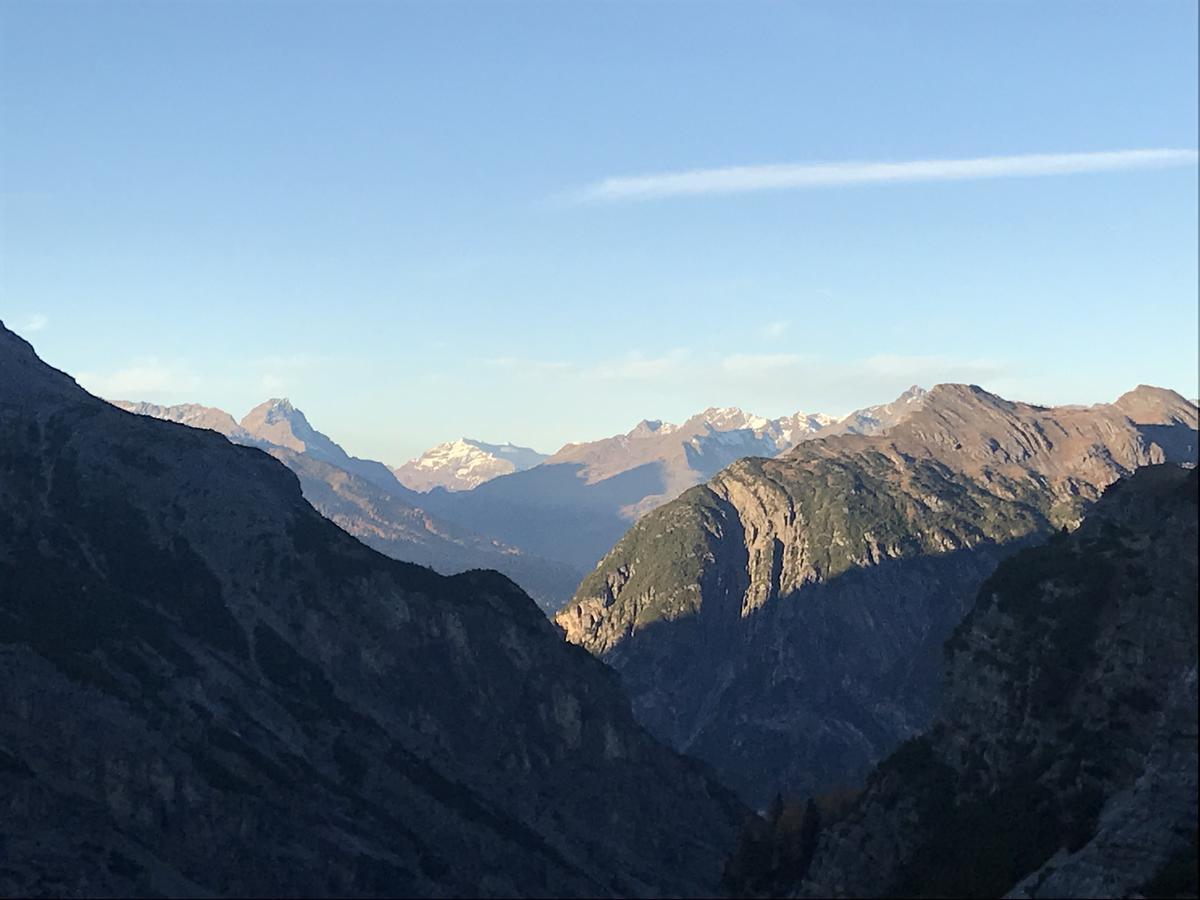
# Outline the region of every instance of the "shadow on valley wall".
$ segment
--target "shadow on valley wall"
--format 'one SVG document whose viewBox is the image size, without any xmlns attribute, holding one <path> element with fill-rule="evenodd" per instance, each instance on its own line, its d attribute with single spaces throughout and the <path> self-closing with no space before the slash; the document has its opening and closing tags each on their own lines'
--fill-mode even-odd
<svg viewBox="0 0 1200 900">
<path fill-rule="evenodd" d="M 621 673 L 640 721 L 668 743 L 705 761 L 751 805 L 763 809 L 774 795 L 807 796 L 860 780 L 878 760 L 929 724 L 937 703 L 944 642 L 973 605 L 980 586 L 1004 558 L 1048 535 L 1043 531 L 1032 536 L 943 553 L 887 560 L 772 599 L 744 618 L 739 614 L 745 583 L 726 579 L 723 589 L 705 593 L 705 602 L 696 614 L 672 620 L 659 620 L 634 630 L 608 657 Z"/>
</svg>

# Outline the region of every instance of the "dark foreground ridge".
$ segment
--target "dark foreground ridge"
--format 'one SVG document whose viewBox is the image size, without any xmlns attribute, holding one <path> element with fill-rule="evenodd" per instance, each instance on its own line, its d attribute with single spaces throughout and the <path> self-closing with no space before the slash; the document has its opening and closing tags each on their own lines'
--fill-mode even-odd
<svg viewBox="0 0 1200 900">
<path fill-rule="evenodd" d="M 653 740 L 635 723 L 615 676 L 581 649 L 565 643 L 529 598 L 504 577 L 487 571 L 447 577 L 372 552 L 316 513 L 302 497 L 296 476 L 258 449 L 233 445 L 217 434 L 126 413 L 95 398 L 37 359 L 29 345 L 0 325 L 0 797 L 0 895 L 270 894 L 573 895 L 712 894 L 744 809 L 700 767 Z"/>
</svg>

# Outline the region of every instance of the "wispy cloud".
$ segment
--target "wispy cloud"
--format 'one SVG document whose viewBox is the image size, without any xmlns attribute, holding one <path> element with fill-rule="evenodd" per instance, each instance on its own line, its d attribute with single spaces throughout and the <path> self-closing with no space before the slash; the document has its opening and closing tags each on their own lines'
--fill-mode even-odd
<svg viewBox="0 0 1200 900">
<path fill-rule="evenodd" d="M 764 414 L 777 415 L 801 410 L 839 415 L 872 403 L 886 402 L 914 383 L 927 387 L 943 382 L 966 382 L 980 384 L 1003 395 L 1020 395 L 1027 386 L 1019 382 L 1019 371 L 1008 359 L 955 355 L 916 355 L 886 354 L 843 356 L 817 352 L 707 352 L 698 348 L 623 353 L 586 362 L 564 362 L 512 357 L 480 361 L 489 367 L 491 380 L 502 390 L 536 391 L 555 401 L 611 411 L 614 431 L 623 421 L 646 417 L 680 420 L 708 405 L 735 405 Z"/>
<path fill-rule="evenodd" d="M 725 372 L 740 374 L 755 374 L 797 367 L 803 361 L 803 357 L 797 354 L 779 353 L 768 353 L 766 354 L 734 354 L 724 357 L 721 361 L 721 367 Z"/>
<path fill-rule="evenodd" d="M 330 362 L 330 358 L 319 354 L 303 353 L 287 353 L 261 356 L 250 361 L 249 366 L 257 375 L 257 383 L 260 390 L 274 394 L 279 394 L 303 382 L 318 369 Z"/>
<path fill-rule="evenodd" d="M 654 381 L 687 370 L 691 356 L 690 351 L 683 349 L 675 349 L 656 355 L 651 355 L 638 351 L 633 351 L 608 359 L 603 359 L 587 364 L 516 357 L 496 357 L 483 360 L 485 365 L 506 371 L 523 378 L 539 378 L 549 376 L 597 381 Z"/>
<path fill-rule="evenodd" d="M 740 193 L 771 190 L 817 188 L 884 183 L 963 180 L 1060 175 L 1139 169 L 1194 166 L 1198 163 L 1196 149 L 1157 148 L 1098 152 L 1042 154 L 885 162 L 846 162 L 756 165 L 692 170 L 607 178 L 587 186 L 574 197 L 583 202 L 639 201 L 677 196 Z"/>
<path fill-rule="evenodd" d="M 110 400 L 140 400 L 147 399 L 160 401 L 172 399 L 198 388 L 201 382 L 198 377 L 181 364 L 164 362 L 156 358 L 149 357 L 136 360 L 124 367 L 109 373 L 79 372 L 77 378 L 79 383 L 94 394 Z"/>
<path fill-rule="evenodd" d="M 761 330 L 763 336 L 772 339 L 779 338 L 786 332 L 790 325 L 789 321 L 774 321 L 764 326 Z"/>
<path fill-rule="evenodd" d="M 685 367 L 689 360 L 689 351 L 682 349 L 675 349 L 655 357 L 635 352 L 591 367 L 584 372 L 585 376 L 606 380 L 622 380 L 627 381 L 654 380 L 677 373 Z"/>
<path fill-rule="evenodd" d="M 28 317 L 25 322 L 23 330 L 26 332 L 35 332 L 43 330 L 49 324 L 49 319 L 46 315 L 40 314 L 35 314 Z"/>
<path fill-rule="evenodd" d="M 483 363 L 488 366 L 507 371 L 519 376 L 528 377 L 537 377 L 552 374 L 573 372 L 576 366 L 566 362 L 539 360 L 520 357 L 505 356 L 484 359 Z"/>
<path fill-rule="evenodd" d="M 799 392 L 836 399 L 842 396 L 887 397 L 916 382 L 928 387 L 939 382 L 970 382 L 999 387 L 1007 385 L 1011 375 L 1009 364 L 999 359 L 929 355 L 878 354 L 870 356 L 833 358 L 820 354 L 785 352 L 742 352 L 713 355 L 680 348 L 650 353 L 634 351 L 586 363 L 506 357 L 483 360 L 498 376 L 501 372 L 527 383 L 565 385 L 584 395 L 615 390 L 649 391 L 648 397 L 682 392 L 701 397 L 726 396 L 734 403 L 790 404 L 802 400 Z M 837 412 L 840 406 L 823 411 Z"/>
<path fill-rule="evenodd" d="M 863 359 L 861 364 L 864 371 L 884 376 L 899 376 L 917 381 L 929 380 L 956 381 L 992 378 L 1005 372 L 1006 366 L 1001 361 L 984 358 L 958 358 L 943 356 L 909 356 L 894 354 L 880 354 Z"/>
</svg>

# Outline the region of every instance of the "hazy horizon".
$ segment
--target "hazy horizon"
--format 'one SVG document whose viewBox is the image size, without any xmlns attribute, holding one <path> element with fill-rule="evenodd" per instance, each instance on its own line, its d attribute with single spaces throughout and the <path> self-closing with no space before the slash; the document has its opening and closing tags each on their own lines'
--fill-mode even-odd
<svg viewBox="0 0 1200 900">
<path fill-rule="evenodd" d="M 509 443 L 551 455 L 568 445 L 600 440 L 628 432 L 642 421 L 657 421 L 677 425 L 713 406 L 690 410 L 673 418 L 653 415 L 637 416 L 609 431 L 596 431 L 572 437 L 551 446 L 537 446 L 507 436 L 495 439 L 470 433 L 452 435 L 428 444 L 405 459 L 394 459 L 362 452 L 338 435 L 323 427 L 319 418 L 310 412 L 303 401 L 291 396 L 279 395 L 262 398 L 244 409 L 234 409 L 198 400 L 185 400 L 158 404 L 164 406 L 192 403 L 202 406 L 216 408 L 228 413 L 239 422 L 256 407 L 273 400 L 287 400 L 306 417 L 311 425 L 341 445 L 353 456 L 381 461 L 390 466 L 397 466 L 417 458 L 424 451 L 437 445 L 465 439 L 493 445 Z M 946 381 L 919 385 L 915 383 L 891 395 L 878 397 L 850 408 L 833 412 L 801 406 L 768 414 L 742 405 L 729 404 L 747 413 L 775 419 L 798 413 L 823 414 L 839 419 L 866 407 L 890 403 L 908 389 L 917 386 L 929 389 Z M 1122 394 L 1138 387 L 1141 383 L 1130 385 L 1112 396 L 1097 399 L 1049 401 L 1035 397 L 1005 396 L 1005 399 L 1047 406 L 1088 406 L 1113 402 Z M 1197 394 L 1169 385 L 1148 385 L 1172 390 L 1193 403 L 1197 400 Z M 111 402 L 157 402 L 140 397 L 109 396 L 101 398 Z M 21 335 L 38 350 L 36 336 Z M 986 383 L 977 385 L 996 394 Z M 86 390 L 89 386 L 76 378 Z"/>
</svg>

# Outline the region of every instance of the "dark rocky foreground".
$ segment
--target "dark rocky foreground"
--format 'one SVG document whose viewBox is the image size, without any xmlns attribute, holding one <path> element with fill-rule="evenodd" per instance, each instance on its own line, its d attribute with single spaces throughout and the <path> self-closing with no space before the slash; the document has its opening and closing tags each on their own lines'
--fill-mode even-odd
<svg viewBox="0 0 1200 900">
<path fill-rule="evenodd" d="M 69 377 L 39 362 L 29 345 L 0 326 L 0 888 L 0 894 L 176 894 L 665 895 L 713 893 L 744 810 L 701 766 L 667 749 L 635 724 L 615 674 L 561 637 L 528 597 L 503 576 L 482 571 L 451 577 L 382 557 L 319 516 L 302 498 L 296 476 L 260 450 L 233 445 L 217 434 L 126 413 L 84 393 Z"/>
</svg>

